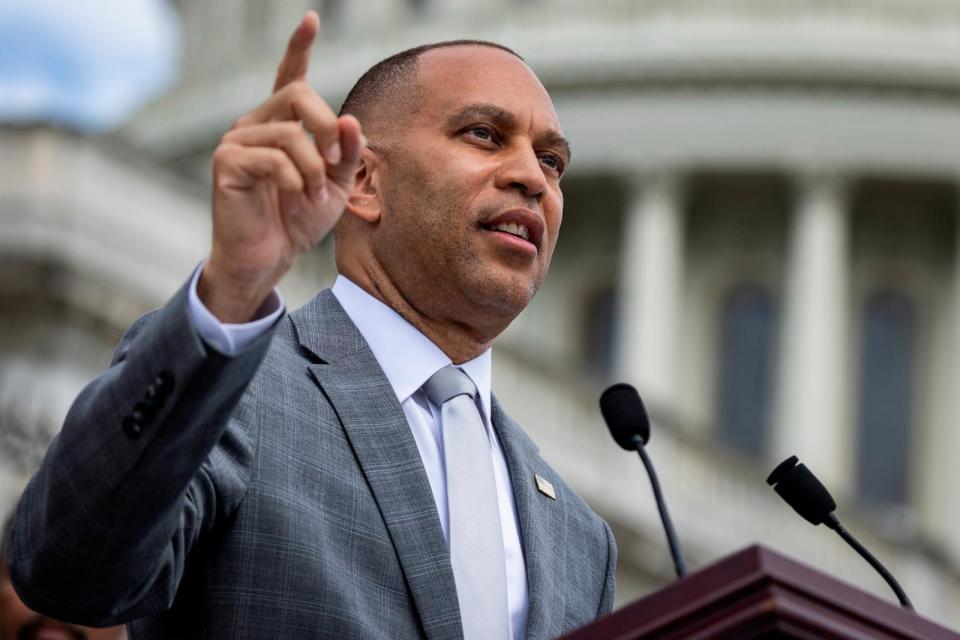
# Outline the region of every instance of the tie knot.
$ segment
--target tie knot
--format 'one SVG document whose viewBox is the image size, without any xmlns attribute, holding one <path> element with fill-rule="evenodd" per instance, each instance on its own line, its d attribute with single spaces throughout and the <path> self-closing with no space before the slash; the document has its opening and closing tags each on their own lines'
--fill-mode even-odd
<svg viewBox="0 0 960 640">
<path fill-rule="evenodd" d="M 461 395 L 467 395 L 473 398 L 476 393 L 476 387 L 467 374 L 452 365 L 448 365 L 431 376 L 423 386 L 430 400 L 438 407 L 454 397 Z"/>
</svg>

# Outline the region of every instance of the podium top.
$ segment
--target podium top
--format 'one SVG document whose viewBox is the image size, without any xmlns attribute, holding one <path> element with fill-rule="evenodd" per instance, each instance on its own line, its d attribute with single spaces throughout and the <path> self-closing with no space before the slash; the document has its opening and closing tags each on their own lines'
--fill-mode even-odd
<svg viewBox="0 0 960 640">
<path fill-rule="evenodd" d="M 755 638 L 801 638 L 805 639 L 960 640 L 960 635 L 916 614 L 764 546 L 753 545 L 718 561 L 566 636 L 563 640 L 619 640 L 700 638 L 749 640 Z"/>
</svg>

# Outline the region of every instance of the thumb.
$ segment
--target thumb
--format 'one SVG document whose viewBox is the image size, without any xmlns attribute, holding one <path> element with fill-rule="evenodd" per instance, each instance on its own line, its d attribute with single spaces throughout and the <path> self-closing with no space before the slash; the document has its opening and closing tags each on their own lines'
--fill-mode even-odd
<svg viewBox="0 0 960 640">
<path fill-rule="evenodd" d="M 338 164 L 327 166 L 327 173 L 330 178 L 342 186 L 349 188 L 356 174 L 366 144 L 366 140 L 362 133 L 359 121 L 352 115 L 343 115 L 338 120 L 340 136 L 341 158 Z"/>
</svg>

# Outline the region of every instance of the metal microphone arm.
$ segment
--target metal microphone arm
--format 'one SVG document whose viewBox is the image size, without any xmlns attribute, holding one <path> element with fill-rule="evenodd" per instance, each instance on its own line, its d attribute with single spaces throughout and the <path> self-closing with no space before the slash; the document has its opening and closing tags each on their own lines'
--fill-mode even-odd
<svg viewBox="0 0 960 640">
<path fill-rule="evenodd" d="M 825 526 L 836 531 L 841 538 L 857 551 L 884 579 L 894 592 L 903 608 L 913 611 L 914 607 L 906 594 L 894 577 L 873 554 L 868 551 L 858 540 L 843 527 L 835 514 L 831 512 L 824 520 Z"/>
<path fill-rule="evenodd" d="M 645 451 L 643 439 L 637 434 L 633 439 L 637 451 L 645 467 L 651 482 L 656 503 L 664 528 L 677 576 L 681 578 L 687 574 L 687 567 L 678 544 L 677 537 L 663 497 L 657 475 L 651 462 Z"/>
</svg>

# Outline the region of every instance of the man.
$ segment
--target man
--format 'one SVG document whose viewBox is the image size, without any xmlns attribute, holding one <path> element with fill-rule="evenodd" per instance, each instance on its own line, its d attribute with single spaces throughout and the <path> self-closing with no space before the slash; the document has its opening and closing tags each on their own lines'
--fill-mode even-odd
<svg viewBox="0 0 960 640">
<path fill-rule="evenodd" d="M 119 640 L 124 637 L 123 628 L 118 626 L 102 629 L 84 627 L 55 620 L 29 609 L 20 599 L 13 588 L 5 560 L 5 538 L 12 522 L 8 521 L 3 527 L 0 542 L 0 640 Z"/>
<path fill-rule="evenodd" d="M 304 81 L 308 56 L 320 22 L 310 12 L 292 37 L 272 96 L 227 132 L 213 157 L 213 241 L 209 258 L 164 308 L 137 321 L 120 343 L 112 366 L 82 392 L 19 506 L 9 554 L 14 582 L 28 603 L 67 619 L 100 624 L 129 621 L 133 638 L 488 638 L 555 637 L 611 610 L 616 548 L 609 530 L 539 457 L 535 447 L 490 395 L 490 345 L 534 295 L 549 266 L 562 216 L 561 176 L 570 155 L 550 98 L 531 70 L 513 52 L 489 43 L 459 42 L 413 49 L 379 63 L 358 80 L 338 118 Z M 296 258 L 336 226 L 338 282 L 286 317 L 273 287 Z M 104 587 L 88 594 L 83 585 L 95 571 Z"/>
</svg>

